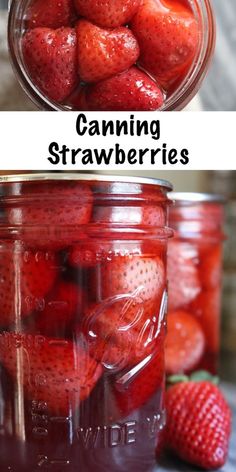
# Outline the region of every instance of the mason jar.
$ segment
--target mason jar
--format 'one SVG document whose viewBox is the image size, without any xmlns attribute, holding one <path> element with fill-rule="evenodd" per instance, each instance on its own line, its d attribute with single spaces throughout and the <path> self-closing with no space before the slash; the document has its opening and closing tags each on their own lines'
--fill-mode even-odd
<svg viewBox="0 0 236 472">
<path fill-rule="evenodd" d="M 21 472 L 47 471 L 64 472 L 145 472 L 154 470 L 165 421 L 164 390 L 164 349 L 166 305 L 166 260 L 167 242 L 172 232 L 167 226 L 168 193 L 171 188 L 170 183 L 160 180 L 100 175 L 52 174 L 0 176 L 0 297 L 1 303 L 0 330 L 0 410 L 1 418 L 0 469 Z"/>
<path fill-rule="evenodd" d="M 203 369 L 215 374 L 218 367 L 218 359 L 220 346 L 221 296 L 222 268 L 222 249 L 224 237 L 223 227 L 224 217 L 224 199 L 220 196 L 211 194 L 191 193 L 174 193 L 172 197 L 175 203 L 170 209 L 170 225 L 174 231 L 174 237 L 170 242 L 168 250 L 168 280 L 169 286 L 168 295 L 168 316 L 167 316 L 169 332 L 167 336 L 166 357 L 166 369 L 169 374 L 188 373 L 196 370 Z"/>
<path fill-rule="evenodd" d="M 186 9 L 191 12 L 192 18 L 197 21 L 198 29 L 197 44 L 195 52 L 178 73 L 173 84 L 170 82 L 167 87 L 163 81 L 157 78 L 157 83 L 161 88 L 163 93 L 164 101 L 158 108 L 160 110 L 181 110 L 188 104 L 198 91 L 209 67 L 214 50 L 215 44 L 215 23 L 211 0 L 155 0 L 160 8 L 166 11 L 167 7 L 174 10 L 174 15 L 178 14 L 181 9 L 186 8 L 182 18 L 186 18 Z M 29 97 L 39 109 L 48 110 L 80 110 L 101 111 L 99 107 L 91 108 L 86 108 L 85 97 L 79 98 L 77 96 L 78 84 L 74 87 L 75 93 L 71 90 L 69 94 L 59 101 L 56 99 L 50 99 L 35 82 L 32 78 L 25 62 L 24 55 L 22 49 L 22 39 L 27 29 L 27 17 L 29 8 L 36 0 L 10 0 L 8 30 L 8 36 L 10 53 L 12 64 L 18 80 Z M 134 107 L 139 107 L 138 98 L 133 104 L 132 109 L 128 110 L 128 98 L 123 100 L 121 108 L 117 105 L 112 110 L 134 111 Z M 178 47 L 175 52 L 173 51 L 170 56 L 178 64 L 178 57 L 183 51 Z M 154 73 L 149 71 L 147 66 L 148 77 L 155 77 Z M 103 92 L 96 91 L 97 99 L 99 102 L 99 92 L 102 96 Z M 87 96 L 90 96 L 91 89 L 88 89 Z M 145 69 L 141 63 L 141 70 Z M 142 107 L 140 111 L 147 109 Z M 139 65 L 139 58 L 136 63 Z M 40 74 L 36 74 L 38 79 Z M 107 111 L 111 111 L 108 106 Z M 84 85 L 83 80 L 80 84 Z"/>
</svg>

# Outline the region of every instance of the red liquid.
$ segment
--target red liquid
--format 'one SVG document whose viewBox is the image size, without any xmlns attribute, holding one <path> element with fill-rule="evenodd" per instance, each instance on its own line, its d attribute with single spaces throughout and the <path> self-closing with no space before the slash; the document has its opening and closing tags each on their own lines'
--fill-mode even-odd
<svg viewBox="0 0 236 472">
<path fill-rule="evenodd" d="M 50 207 L 50 198 L 45 206 L 45 188 L 38 186 L 39 193 L 34 194 L 34 205 L 21 202 L 16 213 L 6 205 L 5 214 L 12 225 L 20 211 L 24 235 L 18 240 L 2 241 L 0 249 L 0 274 L 2 278 L 0 293 L 3 307 L 0 340 L 1 384 L 0 405 L 1 422 L 0 471 L 33 472 L 38 470 L 96 472 L 145 472 L 154 470 L 156 463 L 155 453 L 164 424 L 163 384 L 164 380 L 165 264 L 166 241 L 147 241 L 128 239 L 114 240 L 102 236 L 108 224 L 99 227 L 100 239 L 94 238 L 88 229 L 88 235 L 74 229 L 67 232 L 66 227 L 50 225 L 50 241 L 42 226 L 38 230 L 26 227 L 36 217 L 41 224 Z M 93 184 L 91 194 L 86 186 L 83 191 L 88 198 L 79 205 L 92 211 L 82 213 L 74 201 L 72 214 L 70 204 L 53 199 L 53 218 L 67 218 L 76 211 L 78 219 L 87 217 L 86 227 L 99 209 L 99 219 L 103 218 L 101 201 L 92 202 L 97 190 Z M 147 225 L 151 206 L 139 205 L 131 210 L 144 216 Z M 11 281 L 14 313 L 6 291 Z M 161 202 L 155 217 L 165 219 Z M 70 191 L 56 185 L 58 194 L 65 192 L 70 201 Z M 34 190 L 29 186 L 22 192 L 29 197 Z M 50 274 L 53 279 L 50 288 L 46 283 Z M 73 187 L 73 197 L 81 184 Z M 72 252 L 76 249 L 76 264 Z M 40 246 L 35 250 L 37 237 Z M 67 212 L 63 213 L 63 206 L 67 205 Z M 145 275 L 146 266 L 151 277 Z M 109 218 L 106 210 L 104 218 Z M 7 263 L 8 271 L 3 270 Z"/>
</svg>

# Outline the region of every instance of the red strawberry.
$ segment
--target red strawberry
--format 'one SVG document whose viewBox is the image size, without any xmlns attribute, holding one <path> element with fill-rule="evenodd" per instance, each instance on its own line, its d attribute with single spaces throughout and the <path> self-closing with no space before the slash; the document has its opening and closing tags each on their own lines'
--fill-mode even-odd
<svg viewBox="0 0 236 472">
<path fill-rule="evenodd" d="M 168 292 L 169 296 L 169 310 L 175 310 L 188 304 L 201 292 L 201 285 L 197 267 L 195 261 L 197 262 L 197 253 L 193 247 L 187 244 L 174 240 L 169 242 L 168 251 L 168 258 L 167 271 L 169 284 L 169 288 Z"/>
<path fill-rule="evenodd" d="M 198 48 L 200 32 L 200 28 L 194 16 L 187 7 L 177 1 L 173 2 L 168 2 L 160 0 L 143 0 L 141 5 L 131 24 L 131 28 L 135 35 L 139 43 L 141 52 L 140 59 L 140 64 L 151 74 L 165 87 L 167 87 L 182 74 L 186 67 L 190 67 Z"/>
<path fill-rule="evenodd" d="M 213 288 L 207 291 L 203 291 L 190 305 L 190 310 L 194 313 L 202 327 L 205 336 L 206 344 L 206 350 L 212 353 L 218 353 L 220 346 L 220 319 L 221 297 L 221 290 L 220 286 Z"/>
<path fill-rule="evenodd" d="M 117 377 L 114 383 L 114 393 L 115 399 L 122 417 L 126 417 L 132 412 L 146 404 L 155 394 L 155 405 L 162 403 L 161 399 L 164 389 L 163 383 L 165 378 L 164 361 L 164 356 L 163 339 L 159 342 L 158 347 L 152 355 L 146 357 L 143 361 Z"/>
<path fill-rule="evenodd" d="M 27 10 L 26 25 L 27 29 L 31 29 L 37 27 L 46 27 L 55 29 L 59 28 L 63 26 L 71 26 L 76 14 L 74 5 L 73 0 L 47 0 L 47 2 L 44 0 L 32 0 Z"/>
<path fill-rule="evenodd" d="M 231 412 L 227 403 L 218 387 L 209 381 L 201 381 L 197 382 L 191 381 L 185 381 L 170 387 L 167 391 L 166 398 L 167 416 L 166 439 L 166 445 L 179 456 L 183 460 L 202 468 L 211 470 L 219 468 L 224 465 L 227 458 L 231 425 Z"/>
<path fill-rule="evenodd" d="M 204 252 L 200 256 L 200 263 L 199 268 L 201 281 L 204 288 L 209 289 L 213 288 L 217 286 L 219 287 L 221 282 L 222 268 L 222 248 L 220 243 L 216 245 L 212 244 L 210 248 L 208 244 Z"/>
<path fill-rule="evenodd" d="M 180 311 L 170 312 L 167 317 L 167 327 L 168 325 L 165 349 L 166 372 L 169 374 L 174 374 L 187 372 L 195 368 L 198 364 L 204 352 L 205 343 L 204 334 L 200 325 L 196 319 L 192 315 L 187 312 L 178 310 Z"/>
<path fill-rule="evenodd" d="M 141 0 L 79 0 L 75 0 L 75 5 L 79 15 L 83 16 L 91 21 L 96 24 L 103 27 L 114 28 L 119 26 L 124 25 L 129 22 L 137 11 Z"/>
<path fill-rule="evenodd" d="M 85 400 L 89 395 L 102 373 L 102 368 L 88 354 L 80 345 L 68 341 L 38 336 L 9 333 L 6 337 L 0 335 L 0 359 L 2 364 L 10 374 L 14 381 L 21 382 L 24 389 L 24 394 L 29 401 L 39 401 L 44 403 L 52 414 L 66 416 L 71 415 L 71 408 L 78 408 L 81 401 Z"/>
<path fill-rule="evenodd" d="M 85 225 L 89 222 L 92 211 L 93 196 L 89 187 L 76 181 L 50 182 L 26 183 L 20 186 L 16 185 L 13 189 L 13 194 L 19 198 L 14 202 L 14 206 L 8 209 L 8 216 L 10 224 L 22 226 L 25 239 L 34 241 L 41 246 L 60 248 L 75 240 L 76 241 L 84 237 L 82 230 L 81 225 Z M 40 241 L 39 238 L 39 227 L 40 229 Z"/>
<path fill-rule="evenodd" d="M 98 111 L 153 111 L 158 109 L 162 106 L 164 98 L 161 90 L 157 85 L 147 74 L 135 67 L 131 67 L 130 69 L 118 75 L 95 84 L 89 85 L 79 90 L 77 97 L 73 96 L 73 105 L 77 110 Z"/>
<path fill-rule="evenodd" d="M 127 296 L 122 296 L 93 305 L 84 316 L 82 322 L 82 330 L 89 344 L 89 349 L 94 358 L 103 363 L 109 370 L 116 371 L 128 366 L 133 365 L 148 356 L 155 348 L 163 323 L 163 318 L 165 313 L 162 301 L 162 293 L 158 299 L 142 302 L 138 299 Z"/>
<path fill-rule="evenodd" d="M 137 42 L 131 31 L 124 27 L 117 28 L 113 30 L 103 29 L 85 20 L 80 20 L 76 28 L 78 48 L 78 73 L 81 79 L 86 82 L 95 82 L 100 81 L 124 71 L 133 65 L 139 57 L 139 47 Z"/>
<path fill-rule="evenodd" d="M 40 312 L 36 321 L 34 321 L 34 329 L 41 334 L 48 336 L 65 336 L 66 333 L 72 322 L 76 320 L 81 314 L 83 295 L 81 288 L 77 285 L 71 282 L 66 282 L 60 281 L 54 288 L 52 292 L 46 297 L 44 309 Z"/>
<path fill-rule="evenodd" d="M 162 294 L 165 284 L 165 268 L 162 260 L 158 257 L 148 258 L 137 256 L 128 256 L 126 257 L 118 256 L 107 262 L 96 267 L 95 277 L 98 281 L 102 281 L 102 285 L 99 288 L 99 298 L 103 300 L 112 297 L 129 294 L 141 301 L 147 301 L 154 300 Z"/>
<path fill-rule="evenodd" d="M 19 242 L 10 244 L 2 243 L 0 246 L 0 295 L 1 307 L 0 326 L 8 326 L 13 323 L 20 323 L 21 319 L 33 311 L 37 306 L 43 302 L 45 297 L 51 289 L 54 284 L 58 271 L 58 262 L 55 256 L 52 252 L 48 252 L 31 250 L 26 250 Z"/>
<path fill-rule="evenodd" d="M 22 48 L 25 64 L 31 79 L 38 88 L 44 94 L 50 99 L 55 101 L 62 102 L 65 98 L 71 94 L 78 82 L 77 69 L 77 55 L 76 34 L 74 29 L 65 27 L 56 30 L 40 27 L 26 32 L 22 40 Z"/>
</svg>

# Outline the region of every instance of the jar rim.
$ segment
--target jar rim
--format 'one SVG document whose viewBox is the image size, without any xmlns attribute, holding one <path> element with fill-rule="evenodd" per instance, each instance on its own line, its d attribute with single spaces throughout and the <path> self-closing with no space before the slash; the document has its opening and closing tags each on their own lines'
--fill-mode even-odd
<svg viewBox="0 0 236 472">
<path fill-rule="evenodd" d="M 211 193 L 195 192 L 172 192 L 170 195 L 171 200 L 185 204 L 198 203 L 210 202 L 213 203 L 225 204 L 227 199 L 222 195 L 218 194 Z"/>
<path fill-rule="evenodd" d="M 127 176 L 110 174 L 78 173 L 71 173 L 47 172 L 49 173 L 22 174 L 0 175 L 0 183 L 22 182 L 45 181 L 67 180 L 84 181 L 116 182 L 127 183 L 132 183 L 152 185 L 160 186 L 167 189 L 168 191 L 172 191 L 173 185 L 168 181 L 163 179 L 159 179 L 150 177 L 132 176 Z"/>
</svg>

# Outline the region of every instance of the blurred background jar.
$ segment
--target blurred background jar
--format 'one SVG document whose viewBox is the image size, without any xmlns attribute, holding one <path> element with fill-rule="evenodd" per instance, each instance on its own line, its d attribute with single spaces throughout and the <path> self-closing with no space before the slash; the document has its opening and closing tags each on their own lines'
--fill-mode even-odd
<svg viewBox="0 0 236 472">
<path fill-rule="evenodd" d="M 224 199 L 218 195 L 198 193 L 180 193 L 173 193 L 174 204 L 170 209 L 169 225 L 175 231 L 175 237 L 170 243 L 168 249 L 168 274 L 169 288 L 168 329 L 166 349 L 166 368 L 168 374 L 188 373 L 196 370 L 203 369 L 215 374 L 218 370 L 218 363 L 220 348 L 221 283 L 222 279 L 222 252 L 224 235 L 223 231 L 224 211 L 223 205 Z"/>
</svg>

